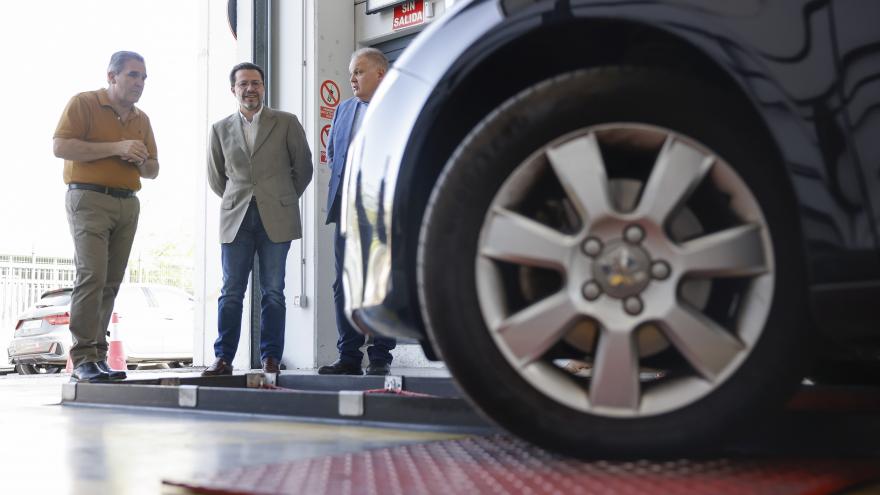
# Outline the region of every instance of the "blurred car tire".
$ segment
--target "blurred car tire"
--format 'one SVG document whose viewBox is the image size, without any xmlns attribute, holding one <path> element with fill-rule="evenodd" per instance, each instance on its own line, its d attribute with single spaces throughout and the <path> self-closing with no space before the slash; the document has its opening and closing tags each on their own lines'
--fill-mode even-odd
<svg viewBox="0 0 880 495">
<path fill-rule="evenodd" d="M 51 365 L 22 364 L 21 364 L 15 364 L 15 370 L 18 374 L 22 375 L 45 374 L 55 374 L 60 372 L 63 368 L 59 366 Z"/>
<path fill-rule="evenodd" d="M 541 446 L 583 457 L 594 455 L 666 455 L 711 445 L 714 440 L 747 425 L 756 415 L 779 406 L 799 383 L 809 361 L 812 334 L 804 318 L 806 287 L 794 202 L 774 149 L 746 108 L 722 89 L 673 72 L 648 68 L 610 67 L 569 72 L 530 87 L 502 104 L 471 131 L 448 161 L 431 195 L 420 235 L 417 272 L 421 306 L 430 340 L 473 403 L 501 426 Z M 749 212 L 768 254 L 765 273 L 714 277 L 703 286 L 698 318 L 722 320 L 742 348 L 729 353 L 708 378 L 695 369 L 712 358 L 700 355 L 701 344 L 674 340 L 695 333 L 666 331 L 677 323 L 660 321 L 656 324 L 672 349 L 654 358 L 638 354 L 635 366 L 649 366 L 653 358 L 670 370 L 665 381 L 636 385 L 639 401 L 629 407 L 596 407 L 587 399 L 573 406 L 569 395 L 591 395 L 591 379 L 577 377 L 553 365 L 553 358 L 573 353 L 562 332 L 556 332 L 557 343 L 537 349 L 538 356 L 519 364 L 493 326 L 521 308 L 535 308 L 554 297 L 553 280 L 563 288 L 574 275 L 564 270 L 531 297 L 523 286 L 524 272 L 541 286 L 542 270 L 533 270 L 529 263 L 497 263 L 480 253 L 489 233 L 491 213 L 504 201 L 533 214 L 529 226 L 546 225 L 555 215 L 537 215 L 543 192 L 559 190 L 539 167 L 543 155 L 578 139 L 588 139 L 616 126 L 623 130 L 622 156 L 627 157 L 627 132 L 664 133 L 695 150 L 703 150 L 728 165 L 716 165 L 688 200 L 685 223 L 697 221 L 698 231 L 675 238 L 669 225 L 660 225 L 666 232 L 646 235 L 667 236 L 677 245 L 742 222 L 731 202 L 738 194 L 756 205 Z M 600 354 L 627 357 L 619 346 L 640 345 L 600 332 L 595 346 L 582 352 L 605 369 L 606 386 L 619 378 L 608 376 L 621 369 Z M 630 181 L 627 163 L 605 162 L 609 181 Z M 667 288 L 666 295 L 681 299 L 682 285 Z M 759 278 L 766 292 L 753 298 Z M 631 387 L 631 377 L 619 377 L 622 388 Z M 560 320 L 556 323 L 567 330 L 575 323 Z M 523 170 L 526 164 L 538 161 L 537 169 Z M 547 321 L 553 321 L 553 310 L 546 310 Z M 738 252 L 726 253 L 734 264 Z M 613 221 L 625 221 L 626 215 L 617 215 Z M 530 181 L 533 192 L 521 187 Z M 733 194 L 722 190 L 732 183 Z M 578 235 L 576 229 L 559 235 Z M 645 179 L 639 194 L 645 196 Z M 523 242 L 512 235 L 509 242 Z"/>
</svg>

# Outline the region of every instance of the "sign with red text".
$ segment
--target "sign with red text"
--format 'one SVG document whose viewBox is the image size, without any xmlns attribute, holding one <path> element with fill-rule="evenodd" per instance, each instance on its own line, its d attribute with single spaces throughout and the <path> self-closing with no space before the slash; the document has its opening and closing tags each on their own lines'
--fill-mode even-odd
<svg viewBox="0 0 880 495">
<path fill-rule="evenodd" d="M 394 11 L 392 28 L 395 30 L 406 28 L 424 23 L 425 18 L 424 11 L 424 0 L 411 0 L 398 5 L 394 7 Z"/>
</svg>

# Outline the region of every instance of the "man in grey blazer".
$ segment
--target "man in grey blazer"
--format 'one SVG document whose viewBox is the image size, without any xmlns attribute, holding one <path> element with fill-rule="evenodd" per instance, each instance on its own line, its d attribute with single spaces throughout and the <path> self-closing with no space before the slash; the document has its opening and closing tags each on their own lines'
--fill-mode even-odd
<svg viewBox="0 0 880 495">
<path fill-rule="evenodd" d="M 243 63 L 235 66 L 230 73 L 231 89 L 239 104 L 239 111 L 213 124 L 209 137 L 208 179 L 211 189 L 221 198 L 220 233 L 222 256 L 223 284 L 218 306 L 218 336 L 214 345 L 216 361 L 203 372 L 203 376 L 232 375 L 232 363 L 240 337 L 243 301 L 255 254 L 259 255 L 259 276 L 261 295 L 261 337 L 260 348 L 263 371 L 278 374 L 284 345 L 286 308 L 283 290 L 287 255 L 292 240 L 301 238 L 301 221 L 298 201 L 312 178 L 313 170 L 311 154 L 302 125 L 294 115 L 266 107 L 263 103 L 265 92 L 263 70 L 255 64 Z"/>
</svg>

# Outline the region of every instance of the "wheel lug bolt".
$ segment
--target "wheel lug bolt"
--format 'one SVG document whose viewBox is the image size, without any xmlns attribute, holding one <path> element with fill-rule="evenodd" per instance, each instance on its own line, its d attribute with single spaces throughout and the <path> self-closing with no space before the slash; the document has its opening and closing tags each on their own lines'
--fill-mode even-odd
<svg viewBox="0 0 880 495">
<path fill-rule="evenodd" d="M 644 238 L 645 234 L 643 228 L 638 225 L 631 225 L 624 230 L 624 238 L 628 243 L 633 244 L 637 244 L 641 242 Z"/>
<path fill-rule="evenodd" d="M 670 274 L 671 270 L 669 264 L 664 261 L 655 261 L 651 266 L 651 274 L 653 278 L 659 280 L 663 280 L 667 278 Z"/>
<path fill-rule="evenodd" d="M 628 297 L 623 301 L 624 309 L 628 314 L 632 315 L 636 315 L 640 313 L 643 309 L 643 304 L 641 300 L 637 297 Z"/>
<path fill-rule="evenodd" d="M 595 282 L 591 281 L 584 284 L 582 288 L 582 293 L 585 298 L 590 301 L 596 300 L 602 293 L 601 287 Z"/>
<path fill-rule="evenodd" d="M 603 246 L 601 241 L 596 238 L 589 238 L 583 242 L 582 247 L 584 254 L 591 257 L 595 257 L 599 255 L 602 251 Z"/>
</svg>

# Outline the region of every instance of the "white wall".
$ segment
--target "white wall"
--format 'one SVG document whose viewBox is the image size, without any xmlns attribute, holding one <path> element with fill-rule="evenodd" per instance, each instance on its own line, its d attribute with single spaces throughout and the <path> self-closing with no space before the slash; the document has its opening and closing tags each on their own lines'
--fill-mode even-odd
<svg viewBox="0 0 880 495">
<path fill-rule="evenodd" d="M 348 68 L 351 54 L 356 48 L 420 30 L 423 26 L 391 33 L 391 19 L 388 13 L 365 16 L 363 0 L 308 0 L 300 2 L 273 0 L 273 12 L 276 22 L 272 29 L 273 45 L 272 50 L 277 80 L 273 80 L 275 95 L 281 109 L 293 112 L 301 118 L 312 149 L 315 172 L 313 181 L 303 198 L 303 208 L 305 288 L 308 304 L 305 308 L 292 307 L 291 298 L 299 281 L 290 280 L 291 263 L 301 261 L 292 251 L 288 267 L 288 306 L 286 344 L 283 362 L 290 368 L 311 368 L 332 362 L 338 357 L 336 347 L 337 333 L 331 285 L 335 277 L 333 249 L 333 225 L 324 225 L 330 173 L 328 164 L 321 162 L 320 130 L 332 121 L 321 114 L 320 85 L 327 80 L 333 80 L 341 91 L 341 100 L 351 97 Z M 400 345 L 393 353 L 396 366 L 440 366 L 426 361 L 419 345 Z M 366 16 L 377 21 L 369 29 L 355 28 L 364 22 Z M 431 21 L 446 9 L 441 6 L 427 22 Z"/>
<path fill-rule="evenodd" d="M 310 368 L 331 362 L 336 358 L 336 335 L 331 286 L 334 274 L 332 228 L 324 225 L 328 177 L 327 165 L 320 163 L 319 133 L 322 126 L 317 104 L 306 103 L 319 101 L 317 89 L 323 79 L 332 78 L 346 90 L 348 58 L 354 46 L 354 20 L 351 0 L 317 0 L 293 1 L 273 0 L 271 7 L 274 20 L 271 33 L 273 71 L 270 89 L 276 108 L 296 114 L 303 124 L 313 153 L 314 179 L 301 200 L 303 220 L 303 241 L 294 241 L 288 258 L 286 283 L 287 325 L 283 363 L 289 368 Z M 197 249 L 195 293 L 203 309 L 196 328 L 194 365 L 205 365 L 213 361 L 213 342 L 217 334 L 217 303 L 222 281 L 218 233 L 219 201 L 207 187 L 204 162 L 200 170 L 197 230 L 204 242 Z M 235 63 L 253 60 L 253 3 L 239 1 L 238 6 L 238 33 L 237 56 L 233 61 L 206 57 L 208 97 L 205 110 L 205 132 L 210 124 L 235 110 L 235 101 L 229 92 L 228 72 Z M 204 26 L 207 51 L 231 37 L 226 21 L 225 2 L 212 2 L 204 4 L 206 22 Z M 245 304 L 240 344 L 233 366 L 238 369 L 249 368 L 250 346 L 249 338 L 250 328 L 249 305 Z"/>
<path fill-rule="evenodd" d="M 315 168 L 315 178 L 312 185 L 311 208 L 308 222 L 313 230 L 312 241 L 308 248 L 313 250 L 309 267 L 312 272 L 311 279 L 317 295 L 312 306 L 314 312 L 314 333 L 315 365 L 329 364 L 337 358 L 336 342 L 337 337 L 331 284 L 335 277 L 333 249 L 333 225 L 324 225 L 330 173 L 328 164 L 320 162 L 321 151 L 320 134 L 322 127 L 330 123 L 330 119 L 322 118 L 320 114 L 321 101 L 320 86 L 324 80 L 334 80 L 342 92 L 342 100 L 352 96 L 348 82 L 348 62 L 355 45 L 354 38 L 354 13 L 351 0 L 309 0 L 305 2 L 308 21 L 306 27 L 306 69 L 307 89 L 306 93 L 307 133 L 312 139 Z"/>
<path fill-rule="evenodd" d="M 312 182 L 300 201 L 303 229 L 303 239 L 293 244 L 288 261 L 286 286 L 287 302 L 287 327 L 283 363 L 289 368 L 311 368 L 327 362 L 327 337 L 332 337 L 331 347 L 335 348 L 335 329 L 332 335 L 319 331 L 332 325 L 332 303 L 325 265 L 328 252 L 327 238 L 322 223 L 317 220 L 321 213 L 320 202 L 326 182 L 323 166 L 319 162 L 320 152 L 314 106 L 309 104 L 314 93 L 313 66 L 315 44 L 311 41 L 314 31 L 314 23 L 317 13 L 313 2 L 273 0 L 272 5 L 273 25 L 271 29 L 273 74 L 272 89 L 277 108 L 296 114 L 304 127 L 312 153 L 315 171 Z M 320 1 L 322 9 L 326 4 L 345 3 L 345 0 Z"/>
<path fill-rule="evenodd" d="M 270 89 L 275 108 L 296 114 L 303 124 L 312 152 L 315 171 L 312 183 L 301 199 L 303 240 L 292 243 L 286 278 L 287 326 L 283 364 L 289 368 L 311 368 L 332 362 L 337 358 L 336 344 L 337 336 L 331 285 L 334 278 L 333 225 L 324 225 L 330 174 L 328 164 L 321 162 L 320 130 L 331 121 L 321 115 L 320 85 L 327 80 L 333 80 L 342 92 L 342 100 L 351 97 L 348 69 L 350 55 L 356 48 L 413 32 L 424 26 L 392 33 L 388 13 L 365 17 L 363 0 L 272 0 L 271 53 L 273 68 Z M 228 72 L 237 62 L 253 60 L 253 2 L 238 1 L 238 42 L 234 51 L 237 58 L 206 56 L 232 40 L 226 20 L 225 2 L 201 1 L 204 11 L 205 55 L 200 61 L 206 68 L 205 134 L 201 137 L 206 144 L 208 125 L 236 110 L 235 102 L 229 91 Z M 203 309 L 196 327 L 194 365 L 210 364 L 213 360 L 213 342 L 217 334 L 217 302 L 222 280 L 218 234 L 219 200 L 206 186 L 205 164 L 201 162 L 197 207 L 197 232 L 203 241 L 197 248 L 195 295 Z M 250 327 L 249 304 L 245 305 L 240 346 L 233 364 L 238 369 L 249 368 L 250 346 Z M 404 345 L 394 351 L 396 366 L 429 366 L 418 346 Z M 435 2 L 434 15 L 429 22 L 445 11 L 445 2 Z"/>
<path fill-rule="evenodd" d="M 217 335 L 217 302 L 222 282 L 219 234 L 219 199 L 207 186 L 205 153 L 198 162 L 193 164 L 199 174 L 194 193 L 196 213 L 194 229 L 196 233 L 194 294 L 197 305 L 202 310 L 196 314 L 194 333 L 194 365 L 207 365 L 214 361 L 213 342 Z M 203 119 L 198 138 L 202 144 L 202 149 L 207 150 L 207 138 L 210 125 L 235 110 L 236 105 L 230 90 L 228 75 L 230 68 L 240 61 L 250 59 L 250 54 L 241 59 L 240 50 L 249 50 L 251 46 L 237 43 L 229 28 L 226 11 L 226 2 L 201 0 L 200 5 L 201 10 L 199 30 L 203 45 L 199 58 L 201 85 L 205 90 L 205 98 L 201 103 L 200 113 Z M 235 363 L 236 367 L 248 367 L 249 349 L 248 328 L 246 324 L 243 328 L 241 343 Z M 247 36 L 238 36 L 242 40 L 251 38 L 249 27 L 253 22 L 242 22 L 250 17 L 250 13 L 239 11 L 239 35 L 247 31 Z M 245 305 L 245 322 L 249 322 L 249 306 Z M 240 6 L 249 2 L 239 2 Z M 182 208 L 185 201 L 181 198 Z"/>
</svg>

